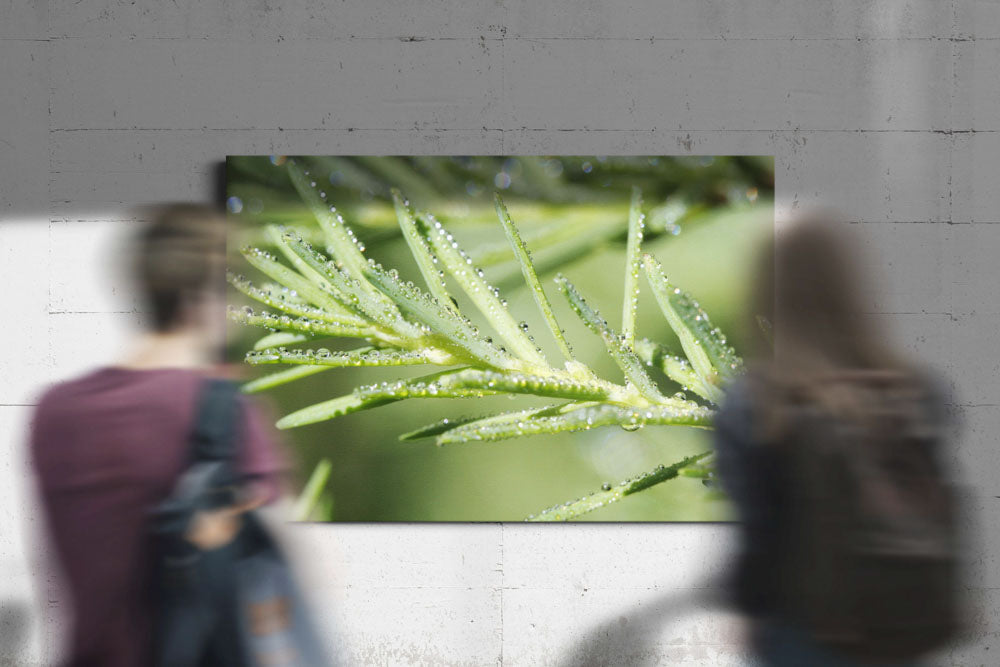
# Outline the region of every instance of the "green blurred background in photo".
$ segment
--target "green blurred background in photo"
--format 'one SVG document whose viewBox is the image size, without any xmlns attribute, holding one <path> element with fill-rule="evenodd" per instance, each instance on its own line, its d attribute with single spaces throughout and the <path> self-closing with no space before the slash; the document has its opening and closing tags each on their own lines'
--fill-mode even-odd
<svg viewBox="0 0 1000 667">
<path fill-rule="evenodd" d="M 427 211 L 443 222 L 502 292 L 515 316 L 523 321 L 551 361 L 560 357 L 521 275 L 492 207 L 493 192 L 500 192 L 532 253 L 543 285 L 578 359 L 606 378 L 619 383 L 623 377 L 599 338 L 581 323 L 551 282 L 556 272 L 563 272 L 616 329 L 621 318 L 627 220 L 632 185 L 642 188 L 647 227 L 643 250 L 659 258 L 669 279 L 696 297 L 739 353 L 760 333 L 746 309 L 760 250 L 770 248 L 773 231 L 774 166 L 772 157 L 330 157 L 296 157 L 367 248 L 366 254 L 422 286 L 418 270 L 399 232 L 388 189 L 399 187 L 415 208 Z M 401 443 L 399 435 L 444 418 L 476 416 L 553 403 L 553 399 L 499 396 L 475 399 L 412 399 L 283 432 L 303 482 L 324 458 L 332 465 L 314 519 L 340 521 L 517 521 L 547 508 L 711 448 L 710 431 L 681 426 L 648 426 L 635 431 L 607 427 L 567 434 L 529 436 L 504 441 L 435 446 L 433 439 Z M 263 224 L 292 225 L 307 237 L 318 237 L 318 226 L 289 181 L 283 156 L 233 157 L 227 160 L 227 204 L 232 221 L 230 269 L 259 279 L 237 251 L 246 244 L 265 246 Z M 586 521 L 714 521 L 730 519 L 728 503 L 699 479 L 680 477 L 583 516 Z M 265 396 L 277 417 L 374 382 L 426 374 L 427 368 L 337 368 L 270 390 Z M 636 333 L 683 353 L 642 277 Z M 239 361 L 263 332 L 234 325 L 229 357 Z M 278 370 L 277 366 L 245 367 L 247 379 Z M 681 390 L 656 372 L 657 380 L 668 394 Z M 358 341 L 345 339 L 327 347 L 358 348 Z M 469 302 L 456 295 L 464 313 L 475 313 Z M 244 297 L 231 289 L 231 303 L 244 304 Z"/>
</svg>

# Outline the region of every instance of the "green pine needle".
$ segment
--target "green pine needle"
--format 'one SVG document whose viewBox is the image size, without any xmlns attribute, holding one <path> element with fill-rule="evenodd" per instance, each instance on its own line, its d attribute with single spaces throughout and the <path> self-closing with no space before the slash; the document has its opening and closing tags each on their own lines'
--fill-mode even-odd
<svg viewBox="0 0 1000 667">
<path fill-rule="evenodd" d="M 471 260 L 447 231 L 442 224 L 428 215 L 423 220 L 426 232 L 437 255 L 443 262 L 447 271 L 489 322 L 499 336 L 511 346 L 511 353 L 530 364 L 545 366 L 546 362 L 539 349 L 527 334 L 527 327 L 523 324 L 519 324 L 507 308 L 497 289 L 487 282 L 482 270 L 474 266 Z"/>
<path fill-rule="evenodd" d="M 554 279 L 576 313 L 588 327 L 602 338 L 609 352 L 624 373 L 628 381 L 648 400 L 655 403 L 665 400 L 655 384 L 645 371 L 634 352 L 626 343 L 623 337 L 614 332 L 598 312 L 590 307 L 576 288 L 564 276 L 560 275 Z"/>
<path fill-rule="evenodd" d="M 634 345 L 636 312 L 638 303 L 639 289 L 638 281 L 639 277 L 640 250 L 643 237 L 644 217 L 641 211 L 642 203 L 640 189 L 633 187 L 628 224 L 628 237 L 626 251 L 626 267 L 624 285 L 622 325 L 622 333 L 625 345 L 630 347 Z"/>
<path fill-rule="evenodd" d="M 519 263 L 524 277 L 541 312 L 556 342 L 567 361 L 574 361 L 572 352 L 555 317 L 548 299 L 535 272 L 528 250 L 521 238 L 499 194 L 495 194 L 495 204 L 497 213 L 509 243 L 512 248 Z"/>
<path fill-rule="evenodd" d="M 332 469 L 332 463 L 327 459 L 322 459 L 316 466 L 295 504 L 293 511 L 293 520 L 300 521 L 307 521 L 311 519 L 320 507 L 324 505 L 323 498 L 323 493 L 327 485 Z M 329 516 L 329 507 L 322 514 Z"/>
<path fill-rule="evenodd" d="M 442 306 L 453 310 L 453 305 L 444 278 L 444 272 L 436 266 L 440 263 L 430 248 L 427 237 L 422 233 L 409 208 L 409 204 L 403 198 L 400 192 L 394 188 L 392 194 L 401 230 L 429 290 Z"/>
<path fill-rule="evenodd" d="M 708 456 L 711 452 L 706 452 L 687 457 L 669 466 L 660 466 L 652 471 L 631 479 L 623 481 L 616 485 L 606 484 L 601 490 L 584 497 L 549 508 L 536 515 L 529 516 L 526 520 L 535 522 L 550 521 L 567 521 L 621 500 L 630 495 L 677 477 L 680 470 Z"/>
<path fill-rule="evenodd" d="M 266 375 L 244 384 L 240 389 L 247 394 L 256 393 L 289 383 L 302 378 L 310 376 L 329 369 L 334 366 L 312 365 L 303 365 L 286 369 Z"/>
</svg>

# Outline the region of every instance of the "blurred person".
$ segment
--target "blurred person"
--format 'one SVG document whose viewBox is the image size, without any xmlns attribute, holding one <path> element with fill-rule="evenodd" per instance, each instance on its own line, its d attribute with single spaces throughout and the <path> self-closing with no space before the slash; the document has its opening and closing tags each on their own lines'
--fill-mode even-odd
<svg viewBox="0 0 1000 667">
<path fill-rule="evenodd" d="M 751 647 L 764 664 L 824 666 L 864 664 L 915 665 L 921 656 L 946 644 L 958 630 L 956 518 L 955 495 L 940 464 L 949 427 L 944 392 L 932 375 L 898 356 L 860 305 L 865 286 L 856 248 L 843 236 L 832 213 L 800 220 L 777 236 L 774 252 L 762 260 L 755 313 L 774 322 L 773 350 L 764 345 L 744 376 L 732 384 L 716 419 L 715 442 L 720 480 L 736 505 L 742 538 L 733 583 L 734 604 L 748 617 Z"/>
<path fill-rule="evenodd" d="M 65 585 L 72 625 L 66 663 L 75 666 L 128 667 L 153 664 L 154 605 L 150 584 L 153 558 L 149 522 L 152 509 L 169 495 L 190 461 L 193 424 L 202 388 L 209 379 L 222 376 L 219 364 L 225 337 L 225 218 L 213 208 L 199 205 L 170 205 L 156 210 L 155 219 L 138 234 L 131 249 L 135 281 L 148 307 L 147 329 L 117 363 L 51 387 L 43 394 L 35 412 L 30 447 L 53 549 Z M 185 537 L 199 549 L 212 550 L 231 542 L 241 527 L 240 513 L 279 497 L 284 466 L 273 430 L 258 408 L 241 398 L 237 468 L 242 480 L 238 504 L 195 513 Z"/>
</svg>

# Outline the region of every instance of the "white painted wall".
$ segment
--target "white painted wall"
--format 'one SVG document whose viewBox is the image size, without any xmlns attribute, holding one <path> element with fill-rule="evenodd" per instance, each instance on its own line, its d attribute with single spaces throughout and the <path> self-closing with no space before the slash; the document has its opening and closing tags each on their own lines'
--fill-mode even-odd
<svg viewBox="0 0 1000 667">
<path fill-rule="evenodd" d="M 208 200 L 211 164 L 228 154 L 431 153 L 775 154 L 779 224 L 810 203 L 834 203 L 856 224 L 852 228 L 880 258 L 870 312 L 890 324 L 904 347 L 944 372 L 956 387 L 954 408 L 967 425 L 953 458 L 972 486 L 969 532 L 975 536 L 970 592 L 984 604 L 971 641 L 941 656 L 940 664 L 996 664 L 1000 575 L 998 563 L 1000 388 L 1000 267 L 1000 3 L 993 1 L 632 0 L 627 2 L 499 0 L 237 2 L 233 0 L 0 2 L 0 281 L 5 294 L 0 341 L 0 632 L 9 637 L 18 602 L 57 618 L 59 602 L 38 594 L 30 537 L 37 526 L 21 457 L 24 429 L 40 386 L 112 358 L 140 313 L 108 267 L 113 245 L 133 223 L 130 205 L 159 200 Z M 488 665 L 661 664 L 717 665 L 742 663 L 738 623 L 711 607 L 712 578 L 722 572 L 733 531 L 724 525 L 599 525 L 542 527 L 492 524 L 463 526 L 341 525 L 297 530 L 323 571 L 312 580 L 332 637 L 350 664 Z M 0 640 L 0 663 L 49 664 L 59 630 L 33 624 L 24 643 Z"/>
</svg>

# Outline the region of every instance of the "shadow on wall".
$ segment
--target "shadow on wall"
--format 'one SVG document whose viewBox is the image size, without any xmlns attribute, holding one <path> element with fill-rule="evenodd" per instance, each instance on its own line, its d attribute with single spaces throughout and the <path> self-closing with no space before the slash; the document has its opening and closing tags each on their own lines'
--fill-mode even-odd
<svg viewBox="0 0 1000 667">
<path fill-rule="evenodd" d="M 7 665 L 19 665 L 27 651 L 27 643 L 29 624 L 31 615 L 28 605 L 22 602 L 7 599 L 0 602 L 0 664 Z"/>
<path fill-rule="evenodd" d="M 689 588 L 672 590 L 647 602 L 616 612 L 586 631 L 583 637 L 569 650 L 560 662 L 561 667 L 593 667 L 609 665 L 626 665 L 630 666 L 664 664 L 673 664 L 678 656 L 675 651 L 691 652 L 697 649 L 696 642 L 677 644 L 663 641 L 664 631 L 679 624 L 683 620 L 697 616 L 723 615 L 727 612 L 720 582 L 716 580 L 703 580 Z M 732 650 L 734 660 L 741 658 L 743 647 L 739 645 L 737 637 L 733 636 L 729 647 L 713 643 L 712 650 Z M 709 656 L 705 655 L 700 658 L 706 661 Z"/>
</svg>

